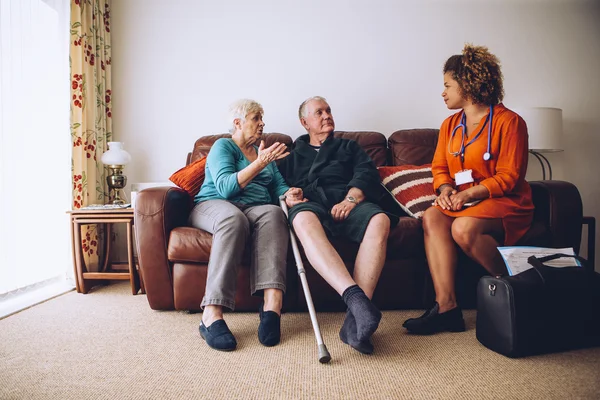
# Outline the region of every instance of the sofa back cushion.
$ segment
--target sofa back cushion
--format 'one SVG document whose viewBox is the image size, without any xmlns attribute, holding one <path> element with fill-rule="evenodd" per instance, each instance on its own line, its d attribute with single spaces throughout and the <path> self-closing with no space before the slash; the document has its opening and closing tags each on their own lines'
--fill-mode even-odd
<svg viewBox="0 0 600 400">
<path fill-rule="evenodd" d="M 400 130 L 393 133 L 388 139 L 388 143 L 390 154 L 389 165 L 420 165 L 429 164 L 432 162 L 438 138 L 439 129 L 410 129 L 408 130 Z"/>
<path fill-rule="evenodd" d="M 225 137 L 230 138 L 232 134 L 216 134 L 201 137 L 195 142 L 193 150 L 187 157 L 186 165 L 191 163 L 203 157 L 207 156 L 210 149 L 216 140 Z M 290 148 L 292 144 L 292 140 L 290 136 L 280 133 L 264 133 L 262 137 L 265 142 L 265 146 L 268 147 L 276 142 L 281 142 L 286 144 Z"/>
<path fill-rule="evenodd" d="M 333 136 L 356 141 L 371 158 L 377 167 L 387 165 L 388 157 L 387 142 L 386 138 L 382 133 L 370 131 L 335 131 Z"/>
</svg>

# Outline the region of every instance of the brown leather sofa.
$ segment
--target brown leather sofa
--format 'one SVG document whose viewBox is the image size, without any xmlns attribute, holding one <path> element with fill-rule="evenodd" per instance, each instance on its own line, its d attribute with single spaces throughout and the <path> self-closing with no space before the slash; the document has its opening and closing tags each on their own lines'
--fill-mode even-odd
<svg viewBox="0 0 600 400">
<path fill-rule="evenodd" d="M 194 202 L 185 191 L 176 187 L 162 187 L 143 190 L 137 195 L 135 213 L 135 229 L 139 264 L 150 308 L 157 310 L 199 310 L 204 291 L 212 239 L 209 233 L 187 226 L 187 219 Z M 390 233 L 385 265 L 373 300 L 380 309 L 417 309 L 429 307 L 435 298 L 425 256 L 421 221 L 407 216 L 392 201 L 386 207 L 395 207 L 394 211 L 402 215 L 399 223 Z M 572 247 L 578 252 L 581 239 L 582 218 L 582 201 L 577 188 L 570 183 L 559 181 L 530 181 L 535 207 L 534 221 L 529 231 L 518 244 L 551 247 Z M 356 140 L 372 158 L 377 166 L 410 164 L 421 165 L 431 162 L 437 141 L 438 130 L 432 129 L 397 130 L 388 139 L 379 132 L 335 132 L 336 136 Z M 477 280 L 485 273 L 484 269 L 463 255 L 459 260 L 457 293 L 460 304 L 465 308 L 475 308 L 475 288 Z M 316 309 L 320 311 L 344 310 L 344 305 L 339 296 L 304 260 L 310 289 Z M 307 309 L 291 249 L 288 253 L 287 289 L 283 308 L 288 311 L 299 311 Z M 236 311 L 257 311 L 261 299 L 249 295 L 249 264 L 245 261 L 238 272 Z M 215 140 L 228 135 L 213 135 L 199 138 L 187 158 L 187 164 L 207 154 Z M 351 271 L 358 245 L 343 241 L 335 241 L 334 245 Z M 281 141 L 291 146 L 293 141 L 288 135 L 271 133 L 263 135 L 267 146 L 276 141 Z"/>
</svg>

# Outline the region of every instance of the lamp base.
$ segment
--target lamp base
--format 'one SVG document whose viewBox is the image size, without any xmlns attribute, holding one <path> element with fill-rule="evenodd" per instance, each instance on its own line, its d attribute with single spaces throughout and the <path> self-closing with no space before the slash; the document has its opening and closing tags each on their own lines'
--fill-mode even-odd
<svg viewBox="0 0 600 400">
<path fill-rule="evenodd" d="M 110 173 L 106 178 L 109 189 L 109 204 L 120 205 L 126 204 L 125 202 L 120 196 L 119 191 L 125 187 L 127 182 L 127 179 L 125 175 L 123 175 L 123 165 L 108 165 Z"/>
<path fill-rule="evenodd" d="M 117 188 L 115 191 L 115 193 L 112 201 L 109 200 L 109 203 L 115 205 L 121 205 L 125 204 L 125 201 L 119 197 L 119 193 Z"/>
<path fill-rule="evenodd" d="M 536 157 L 540 163 L 542 171 L 542 179 L 546 181 L 546 166 L 549 174 L 549 180 L 552 180 L 552 169 L 549 161 L 544 155 L 539 152 L 535 150 L 529 150 L 529 153 Z"/>
</svg>

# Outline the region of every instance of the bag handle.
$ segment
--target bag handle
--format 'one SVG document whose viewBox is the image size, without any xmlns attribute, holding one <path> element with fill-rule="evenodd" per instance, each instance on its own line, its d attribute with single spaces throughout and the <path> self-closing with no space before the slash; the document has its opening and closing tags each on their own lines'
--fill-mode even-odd
<svg viewBox="0 0 600 400">
<path fill-rule="evenodd" d="M 542 271 L 542 267 L 549 267 L 542 263 L 564 257 L 570 258 L 574 258 L 581 262 L 583 269 L 587 271 L 588 270 L 587 265 L 587 260 L 577 255 L 573 255 L 561 253 L 551 255 L 542 257 L 530 256 L 527 260 L 529 264 L 533 266 L 533 267 L 540 276 L 545 285 L 545 280 Z"/>
<path fill-rule="evenodd" d="M 587 266 L 587 260 L 577 255 L 574 255 L 559 253 L 551 255 L 542 257 L 530 256 L 528 259 L 528 263 L 535 267 L 541 265 L 545 262 L 564 257 L 569 258 L 574 258 L 581 262 L 582 265 L 585 269 Z"/>
</svg>

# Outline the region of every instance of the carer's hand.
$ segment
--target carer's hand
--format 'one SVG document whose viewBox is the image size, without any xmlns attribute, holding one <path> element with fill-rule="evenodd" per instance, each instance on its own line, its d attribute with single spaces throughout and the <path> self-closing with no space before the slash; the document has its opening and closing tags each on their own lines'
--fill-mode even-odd
<svg viewBox="0 0 600 400">
<path fill-rule="evenodd" d="M 356 207 L 356 203 L 353 203 L 345 200 L 333 206 L 331 210 L 331 214 L 334 221 L 339 222 L 345 220 L 348 216 L 351 210 Z"/>
<path fill-rule="evenodd" d="M 466 191 L 462 191 L 450 196 L 451 206 L 451 210 L 456 211 L 462 210 L 464 204 L 473 200 L 472 196 L 470 195 L 468 190 L 464 190 Z"/>
<path fill-rule="evenodd" d="M 456 189 L 449 185 L 443 186 L 438 197 L 434 200 L 433 204 L 438 206 L 445 210 L 452 210 L 452 201 L 450 197 L 458 193 Z"/>
<path fill-rule="evenodd" d="M 274 161 L 284 158 L 290 154 L 287 150 L 287 147 L 284 143 L 276 142 L 267 148 L 265 148 L 264 141 L 261 140 L 258 151 L 258 158 L 264 166 L 265 166 Z"/>
</svg>

